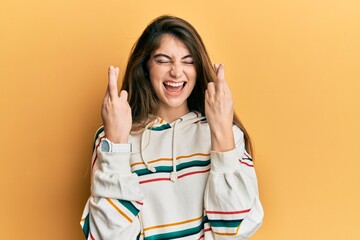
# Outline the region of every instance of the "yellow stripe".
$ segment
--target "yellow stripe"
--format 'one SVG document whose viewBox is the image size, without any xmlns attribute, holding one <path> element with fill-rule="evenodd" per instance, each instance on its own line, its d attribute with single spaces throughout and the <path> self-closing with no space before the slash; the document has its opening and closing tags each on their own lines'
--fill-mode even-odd
<svg viewBox="0 0 360 240">
<path fill-rule="evenodd" d="M 225 236 L 232 236 L 237 235 L 240 228 L 240 225 L 239 225 L 235 233 L 224 233 L 212 231 L 214 234 Z"/>
<path fill-rule="evenodd" d="M 210 154 L 200 153 L 194 153 L 194 154 L 183 156 L 179 156 L 176 158 L 177 160 L 181 159 L 188 158 L 195 156 L 210 156 Z M 161 161 L 172 161 L 172 158 L 161 158 L 153 160 L 152 160 L 147 163 L 153 163 Z M 144 165 L 144 163 L 142 162 L 137 162 L 132 164 L 131 163 L 131 167 L 138 165 Z"/>
<path fill-rule="evenodd" d="M 132 223 L 132 219 L 129 217 L 123 212 L 117 207 L 119 206 L 117 206 L 108 198 L 105 199 L 117 210 L 117 211 L 131 223 Z"/>
<path fill-rule="evenodd" d="M 167 227 L 179 225 L 192 222 L 197 221 L 201 219 L 202 219 L 203 216 L 199 216 L 201 217 L 196 218 L 183 221 L 179 222 L 172 223 L 168 224 L 159 225 L 146 228 L 144 228 L 144 232 L 150 230 L 158 228 L 162 228 Z"/>
<path fill-rule="evenodd" d="M 85 218 L 82 218 L 80 222 L 84 222 L 85 220 Z"/>
<path fill-rule="evenodd" d="M 178 156 L 176 159 L 178 160 L 184 158 L 189 158 L 195 156 L 210 156 L 210 154 L 199 153 L 195 153 L 187 156 Z"/>
</svg>

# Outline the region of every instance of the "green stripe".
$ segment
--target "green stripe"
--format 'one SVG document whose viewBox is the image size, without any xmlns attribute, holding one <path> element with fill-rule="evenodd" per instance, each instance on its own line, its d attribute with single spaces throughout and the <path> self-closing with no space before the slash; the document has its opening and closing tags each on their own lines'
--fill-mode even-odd
<svg viewBox="0 0 360 240">
<path fill-rule="evenodd" d="M 193 228 L 191 228 L 174 232 L 165 233 L 151 236 L 145 237 L 145 240 L 162 240 L 175 239 L 184 237 L 196 234 L 200 232 L 204 227 L 204 223 L 203 221 L 200 225 Z"/>
<path fill-rule="evenodd" d="M 240 225 L 243 220 L 244 219 L 239 219 L 235 220 L 209 220 L 211 227 L 221 227 L 236 228 Z"/>
<path fill-rule="evenodd" d="M 154 127 L 149 127 L 149 130 L 158 131 L 160 131 L 171 128 L 170 124 L 167 123 L 160 126 Z"/>
<path fill-rule="evenodd" d="M 192 161 L 180 164 L 176 166 L 176 170 L 179 171 L 187 168 L 199 166 L 200 167 L 207 166 L 210 164 L 210 160 L 203 161 L 199 160 L 194 160 Z M 173 168 L 173 166 L 157 166 L 159 167 L 155 167 L 157 173 L 158 172 L 172 172 Z M 153 173 L 146 168 L 143 169 L 135 170 L 134 172 L 139 176 L 147 175 Z"/>
<path fill-rule="evenodd" d="M 248 151 L 246 145 L 246 143 L 244 148 L 247 155 L 251 156 Z M 248 160 L 252 161 L 252 158 L 243 158 L 241 159 Z"/>
<path fill-rule="evenodd" d="M 207 216 L 206 214 L 204 217 L 203 215 L 203 220 L 202 218 L 203 223 L 208 223 L 209 221 L 208 217 Z"/>
<path fill-rule="evenodd" d="M 96 141 L 101 133 L 104 131 L 104 127 L 103 126 L 99 128 L 95 135 L 93 147 L 93 152 L 95 149 L 96 145 Z"/>
<path fill-rule="evenodd" d="M 122 200 L 118 199 L 119 202 L 126 208 L 135 216 L 137 216 L 139 211 L 130 201 Z"/>
<path fill-rule="evenodd" d="M 89 214 L 88 214 L 85 219 L 84 224 L 82 229 L 84 234 L 86 238 L 89 236 Z"/>
</svg>

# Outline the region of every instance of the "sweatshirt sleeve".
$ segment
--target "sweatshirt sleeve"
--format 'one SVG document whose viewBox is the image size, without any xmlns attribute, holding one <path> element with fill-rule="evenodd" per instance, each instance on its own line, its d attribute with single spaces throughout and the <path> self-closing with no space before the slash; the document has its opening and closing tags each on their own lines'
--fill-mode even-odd
<svg viewBox="0 0 360 240">
<path fill-rule="evenodd" d="M 137 175 L 131 172 L 129 160 L 131 153 L 112 153 L 102 152 L 99 147 L 101 141 L 104 137 L 103 127 L 97 131 L 94 147 L 94 151 L 92 159 L 91 194 L 84 209 L 81 221 L 81 225 L 86 239 L 107 240 L 136 239 L 140 233 L 140 227 L 139 213 L 143 204 L 143 196 L 140 191 L 139 183 Z"/>
<path fill-rule="evenodd" d="M 260 226 L 263 219 L 263 209 L 259 197 L 257 181 L 256 175 L 253 163 L 250 155 L 246 152 L 243 132 L 236 126 L 233 127 L 236 146 L 235 149 L 225 152 L 211 152 L 211 168 L 204 197 L 205 210 L 215 239 L 246 239 L 253 235 Z"/>
</svg>

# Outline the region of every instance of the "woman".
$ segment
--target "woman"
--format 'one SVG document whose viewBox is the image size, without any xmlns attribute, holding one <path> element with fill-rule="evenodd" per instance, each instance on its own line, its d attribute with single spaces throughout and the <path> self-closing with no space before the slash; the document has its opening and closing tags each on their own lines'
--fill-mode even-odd
<svg viewBox="0 0 360 240">
<path fill-rule="evenodd" d="M 118 68 L 109 67 L 109 82 L 102 108 L 103 127 L 99 129 L 96 135 L 92 167 L 91 196 L 86 205 L 81 223 L 87 239 L 226 239 L 245 239 L 251 236 L 261 224 L 263 216 L 262 206 L 259 200 L 256 176 L 250 155 L 245 151 L 247 145 L 251 152 L 249 136 L 234 114 L 232 96 L 224 78 L 224 66 L 215 64 L 213 68 L 201 38 L 193 27 L 182 19 L 170 16 L 162 16 L 151 22 L 144 31 L 132 50 L 124 77 L 120 95 L 117 89 Z"/>
</svg>

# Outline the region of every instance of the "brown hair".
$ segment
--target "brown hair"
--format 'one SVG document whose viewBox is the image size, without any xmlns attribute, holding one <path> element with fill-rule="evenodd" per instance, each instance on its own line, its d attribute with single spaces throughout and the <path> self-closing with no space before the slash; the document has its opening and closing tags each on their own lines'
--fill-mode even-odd
<svg viewBox="0 0 360 240">
<path fill-rule="evenodd" d="M 137 131 L 142 130 L 151 120 L 150 116 L 156 117 L 158 107 L 158 99 L 154 92 L 148 76 L 147 62 L 154 51 L 159 48 L 161 37 L 165 34 L 173 36 L 184 43 L 191 53 L 194 63 L 196 69 L 197 77 L 194 89 L 187 100 L 188 107 L 190 111 L 197 111 L 205 116 L 205 93 L 208 82 L 213 82 L 216 77 L 214 69 L 203 42 L 200 36 L 192 25 L 186 21 L 177 17 L 164 15 L 154 19 L 145 29 L 140 37 L 134 45 L 131 52 L 123 80 L 121 89 L 128 91 L 129 101 L 132 111 L 133 126 L 132 130 Z M 236 115 L 234 113 L 234 123 L 243 131 L 247 150 L 252 154 L 252 146 L 250 138 L 245 128 Z"/>
</svg>

